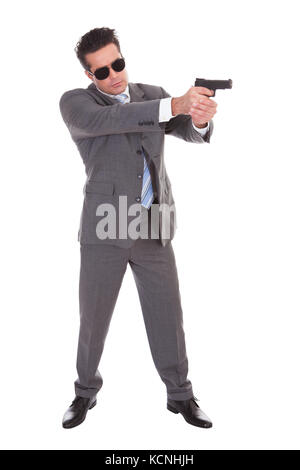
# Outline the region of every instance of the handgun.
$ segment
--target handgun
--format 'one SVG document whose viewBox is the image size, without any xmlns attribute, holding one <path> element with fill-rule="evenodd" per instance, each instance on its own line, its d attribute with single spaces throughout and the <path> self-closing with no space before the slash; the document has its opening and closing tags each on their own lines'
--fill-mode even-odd
<svg viewBox="0 0 300 470">
<path fill-rule="evenodd" d="M 200 86 L 205 87 L 211 90 L 213 90 L 214 94 L 209 96 L 215 96 L 215 91 L 218 89 L 231 89 L 232 87 L 232 81 L 231 79 L 225 80 L 208 80 L 201 78 L 196 78 L 194 87 L 195 86 Z"/>
</svg>

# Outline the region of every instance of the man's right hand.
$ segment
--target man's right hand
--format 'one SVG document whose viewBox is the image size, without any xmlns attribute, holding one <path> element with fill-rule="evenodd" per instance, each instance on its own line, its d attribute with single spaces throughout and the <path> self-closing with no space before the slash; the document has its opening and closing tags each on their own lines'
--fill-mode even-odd
<svg viewBox="0 0 300 470">
<path fill-rule="evenodd" d="M 175 116 L 179 114 L 189 114 L 191 108 L 194 103 L 198 104 L 208 105 L 217 104 L 213 101 L 209 97 L 213 95 L 214 91 L 204 87 L 199 87 L 191 86 L 187 93 L 180 97 L 172 98 L 171 102 L 172 110 L 172 115 Z"/>
</svg>

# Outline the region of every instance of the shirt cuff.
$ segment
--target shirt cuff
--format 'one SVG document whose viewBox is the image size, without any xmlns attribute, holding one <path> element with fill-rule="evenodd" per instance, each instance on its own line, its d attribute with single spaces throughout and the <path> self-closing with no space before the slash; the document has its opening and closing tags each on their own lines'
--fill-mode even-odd
<svg viewBox="0 0 300 470">
<path fill-rule="evenodd" d="M 206 134 L 209 128 L 209 121 L 206 126 L 207 127 L 201 128 L 199 128 L 195 126 L 193 122 L 192 123 L 192 124 L 195 130 L 198 131 L 203 137 Z"/>
<path fill-rule="evenodd" d="M 171 103 L 172 97 L 166 97 L 168 98 L 163 98 L 160 100 L 159 113 L 159 122 L 163 122 L 168 121 L 175 116 L 172 115 L 172 110 Z"/>
</svg>

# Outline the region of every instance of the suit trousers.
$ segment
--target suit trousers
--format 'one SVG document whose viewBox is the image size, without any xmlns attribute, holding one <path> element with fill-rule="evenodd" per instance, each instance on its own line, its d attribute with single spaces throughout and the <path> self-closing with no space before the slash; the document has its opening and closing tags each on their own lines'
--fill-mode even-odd
<svg viewBox="0 0 300 470">
<path fill-rule="evenodd" d="M 159 239 L 152 238 L 137 238 L 131 248 L 123 248 L 115 245 L 105 244 L 80 244 L 79 308 L 80 312 L 80 324 L 77 355 L 77 367 L 78 379 L 74 382 L 76 395 L 84 397 L 91 397 L 97 395 L 103 384 L 103 379 L 98 369 L 113 312 L 128 262 L 132 270 L 138 293 L 150 349 L 154 363 L 159 375 L 166 387 L 167 397 L 174 400 L 185 400 L 194 396 L 191 381 L 187 378 L 188 366 L 180 291 L 175 258 L 171 240 L 166 246 L 162 246 Z M 150 234 L 150 211 L 142 207 L 142 217 L 148 218 Z"/>
</svg>

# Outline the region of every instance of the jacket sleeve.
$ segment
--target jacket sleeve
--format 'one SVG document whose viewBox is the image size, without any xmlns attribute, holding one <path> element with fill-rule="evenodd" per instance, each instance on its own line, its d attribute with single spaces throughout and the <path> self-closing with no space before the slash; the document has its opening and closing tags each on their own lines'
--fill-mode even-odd
<svg viewBox="0 0 300 470">
<path fill-rule="evenodd" d="M 95 102 L 91 96 L 82 89 L 76 89 L 65 92 L 61 97 L 59 103 L 60 110 L 62 117 L 70 132 L 73 140 L 114 134 L 144 132 L 155 132 L 163 130 L 162 123 L 159 123 L 159 110 L 160 98 L 143 102 L 135 102 L 123 104 L 119 103 L 111 105 L 101 105 Z"/>
<path fill-rule="evenodd" d="M 168 135 L 169 134 L 182 139 L 188 142 L 197 143 L 209 143 L 213 130 L 214 125 L 212 120 L 209 121 L 209 129 L 205 135 L 201 137 L 200 133 L 195 130 L 192 124 L 192 119 L 190 115 L 180 114 L 170 119 L 165 125 L 165 134 Z M 172 96 L 169 94 L 161 87 L 164 98 Z"/>
</svg>

